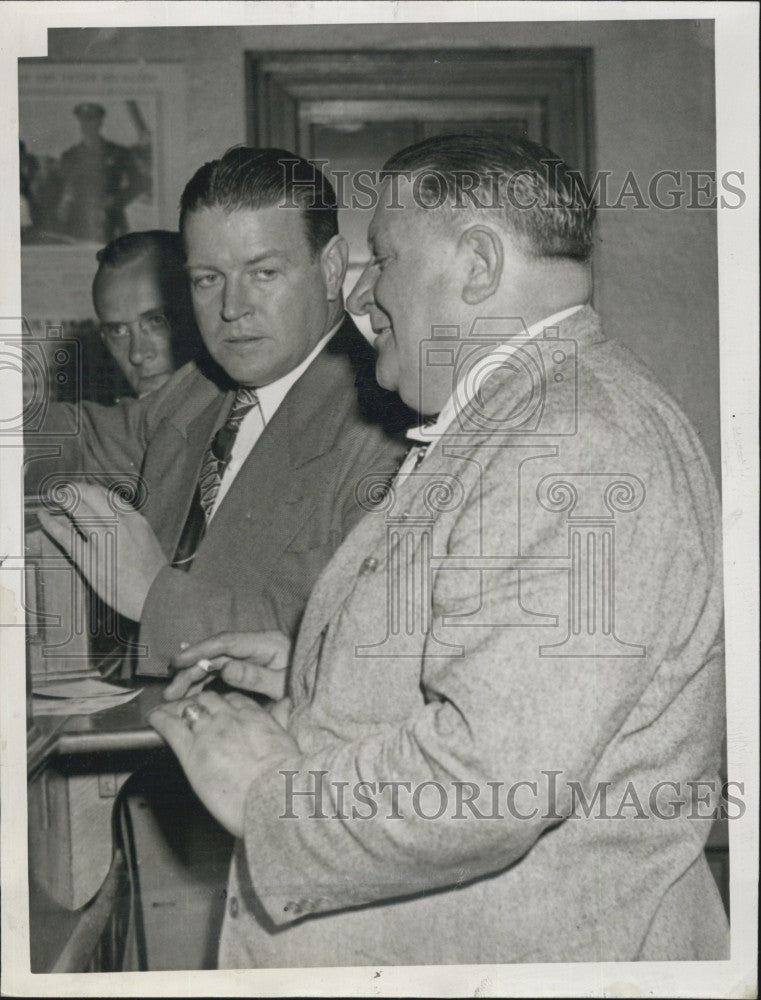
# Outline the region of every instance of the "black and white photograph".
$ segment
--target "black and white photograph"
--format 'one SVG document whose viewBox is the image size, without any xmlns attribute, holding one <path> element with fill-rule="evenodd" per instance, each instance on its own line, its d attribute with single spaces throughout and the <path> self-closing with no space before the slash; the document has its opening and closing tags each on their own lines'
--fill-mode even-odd
<svg viewBox="0 0 761 1000">
<path fill-rule="evenodd" d="M 131 230 L 155 225 L 152 140 L 145 107 L 133 99 L 108 107 L 96 101 L 81 101 L 72 106 L 68 101 L 55 100 L 30 102 L 20 129 L 19 149 L 21 197 L 21 234 L 24 241 L 94 242 L 102 245 Z M 74 128 L 59 128 L 69 124 L 77 127 L 77 142 L 72 142 Z M 108 138 L 102 133 L 107 120 L 110 125 Z M 112 140 L 114 135 L 125 137 L 121 143 Z"/>
<path fill-rule="evenodd" d="M 758 366 L 758 8 L 746 3 L 477 3 L 11 4 L 2 166 L 4 235 L 0 322 L 3 996 L 756 996 L 758 878 L 757 370 Z"/>
</svg>

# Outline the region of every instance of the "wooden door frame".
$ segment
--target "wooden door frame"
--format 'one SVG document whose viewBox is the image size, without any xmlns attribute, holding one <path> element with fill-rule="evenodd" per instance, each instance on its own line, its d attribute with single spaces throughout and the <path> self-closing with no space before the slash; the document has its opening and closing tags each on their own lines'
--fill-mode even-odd
<svg viewBox="0 0 761 1000">
<path fill-rule="evenodd" d="M 352 99 L 381 100 L 492 99 L 513 96 L 543 100 L 546 111 L 544 142 L 589 178 L 594 167 L 594 133 L 592 79 L 592 49 L 583 47 L 492 49 L 455 49 L 276 51 L 250 52 L 245 53 L 247 141 L 256 146 L 276 146 L 299 152 L 300 145 L 298 107 L 301 102 Z"/>
</svg>

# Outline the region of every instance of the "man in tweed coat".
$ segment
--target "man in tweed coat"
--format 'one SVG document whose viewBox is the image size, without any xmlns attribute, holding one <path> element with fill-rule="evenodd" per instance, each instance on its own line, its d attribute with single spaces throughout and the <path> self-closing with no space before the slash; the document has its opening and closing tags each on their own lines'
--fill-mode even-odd
<svg viewBox="0 0 761 1000">
<path fill-rule="evenodd" d="M 702 849 L 720 793 L 717 777 L 724 717 L 720 525 L 716 491 L 700 443 L 676 405 L 632 356 L 607 342 L 589 301 L 592 210 L 562 163 L 529 141 L 447 135 L 424 141 L 392 158 L 404 210 L 390 209 L 384 187 L 369 232 L 372 257 L 350 299 L 350 308 L 368 313 L 378 336 L 377 378 L 428 418 L 383 503 L 360 522 L 324 570 L 310 598 L 293 656 L 286 699 L 270 714 L 238 692 L 223 696 L 190 688 L 204 670 L 193 665 L 172 693 L 189 694 L 152 715 L 206 805 L 237 839 L 219 955 L 220 966 L 257 967 L 699 959 L 725 958 L 728 926 Z M 244 677 L 258 653 L 257 636 L 227 635 L 189 649 L 181 667 L 213 655 Z M 359 484 L 376 501 L 379 482 Z"/>
</svg>

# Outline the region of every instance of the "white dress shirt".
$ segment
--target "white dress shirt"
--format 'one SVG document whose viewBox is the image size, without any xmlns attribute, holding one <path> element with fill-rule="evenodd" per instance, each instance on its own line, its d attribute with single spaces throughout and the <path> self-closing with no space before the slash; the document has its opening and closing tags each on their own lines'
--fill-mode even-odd
<svg viewBox="0 0 761 1000">
<path fill-rule="evenodd" d="M 406 475 L 420 464 L 423 458 L 433 447 L 462 409 L 471 401 L 479 381 L 469 376 L 458 383 L 456 388 L 439 414 L 435 419 L 411 428 L 406 432 L 406 436 L 413 441 L 420 443 L 418 448 L 413 447 L 397 473 L 397 478 Z M 583 304 L 578 304 L 551 315 L 531 325 L 518 337 L 513 338 L 498 345 L 493 352 L 481 359 L 479 365 L 492 374 L 499 368 L 499 362 L 506 359 L 519 350 L 522 343 L 537 336 L 546 329 L 555 326 L 583 308 Z"/>
<path fill-rule="evenodd" d="M 295 368 L 280 378 L 265 386 L 256 389 L 260 405 L 255 407 L 243 418 L 233 445 L 229 462 L 222 475 L 220 485 L 210 517 L 214 514 L 225 495 L 260 436 L 266 425 L 272 418 L 292 387 L 326 345 L 344 321 L 344 314 L 338 321 L 318 343 L 304 360 Z"/>
</svg>

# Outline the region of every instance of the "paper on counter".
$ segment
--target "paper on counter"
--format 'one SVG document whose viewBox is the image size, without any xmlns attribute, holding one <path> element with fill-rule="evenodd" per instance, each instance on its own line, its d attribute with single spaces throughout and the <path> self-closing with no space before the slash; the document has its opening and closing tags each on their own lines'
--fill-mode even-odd
<svg viewBox="0 0 761 1000">
<path fill-rule="evenodd" d="M 40 679 L 33 683 L 33 694 L 51 698 L 84 698 L 119 695 L 125 694 L 125 688 L 107 683 L 97 678 L 84 678 L 86 679 L 64 681 L 52 684 Z"/>
<path fill-rule="evenodd" d="M 93 697 L 80 697 L 74 698 L 57 696 L 49 697 L 43 697 L 34 691 L 33 706 L 33 712 L 34 716 L 51 715 L 77 715 L 92 714 L 96 712 L 120 706 L 127 703 L 136 697 L 142 689 L 131 690 L 117 689 L 121 694 L 103 694 Z"/>
</svg>

